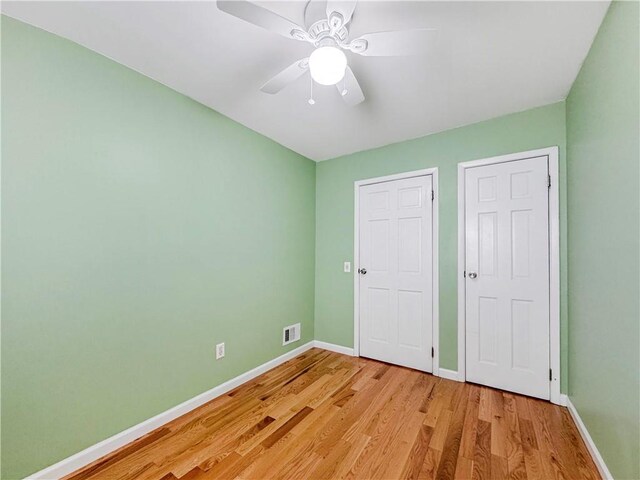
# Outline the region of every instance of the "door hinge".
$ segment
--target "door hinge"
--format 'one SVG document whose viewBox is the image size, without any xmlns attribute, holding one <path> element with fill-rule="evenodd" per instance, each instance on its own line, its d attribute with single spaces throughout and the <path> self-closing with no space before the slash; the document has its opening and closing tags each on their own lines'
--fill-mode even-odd
<svg viewBox="0 0 640 480">
<path fill-rule="evenodd" d="M 466 278 L 466 270 L 464 270 L 463 273 L 463 278 Z"/>
<path fill-rule="evenodd" d="M 434 347 L 432 347 L 431 350 L 431 357 L 434 358 L 435 354 Z"/>
<path fill-rule="evenodd" d="M 431 192 L 431 200 L 433 201 L 435 198 L 435 193 L 433 189 Z"/>
<path fill-rule="evenodd" d="M 551 177 L 552 176 L 548 175 L 548 180 L 547 185 L 550 190 L 551 187 Z"/>
<path fill-rule="evenodd" d="M 549 369 L 549 381 L 552 381 L 552 369 Z"/>
</svg>

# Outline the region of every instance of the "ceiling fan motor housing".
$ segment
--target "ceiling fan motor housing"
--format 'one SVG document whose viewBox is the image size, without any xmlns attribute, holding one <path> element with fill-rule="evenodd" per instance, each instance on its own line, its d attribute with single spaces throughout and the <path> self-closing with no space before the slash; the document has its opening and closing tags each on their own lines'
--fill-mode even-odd
<svg viewBox="0 0 640 480">
<path fill-rule="evenodd" d="M 330 19 L 321 19 L 314 23 L 309 29 L 308 34 L 312 42 L 316 47 L 332 45 L 344 45 L 349 33 L 348 29 L 340 19 L 340 21 L 337 28 L 331 28 Z M 335 14 L 341 19 L 341 14 Z M 328 39 L 330 43 L 326 43 Z"/>
</svg>

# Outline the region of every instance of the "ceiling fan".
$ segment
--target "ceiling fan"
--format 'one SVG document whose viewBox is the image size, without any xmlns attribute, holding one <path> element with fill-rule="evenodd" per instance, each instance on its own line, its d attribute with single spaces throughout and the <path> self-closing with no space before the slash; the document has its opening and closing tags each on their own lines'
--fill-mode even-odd
<svg viewBox="0 0 640 480">
<path fill-rule="evenodd" d="M 349 39 L 349 27 L 358 0 L 326 0 L 326 16 L 322 13 L 321 18 L 311 23 L 307 29 L 267 9 L 246 0 L 217 0 L 217 5 L 220 10 L 248 22 L 292 39 L 312 44 L 315 48 L 309 57 L 298 60 L 287 67 L 263 85 L 261 89 L 264 93 L 275 94 L 308 71 L 313 81 L 322 85 L 335 85 L 345 102 L 351 107 L 364 101 L 364 95 L 348 63 L 344 50 L 365 56 L 395 56 L 416 55 L 424 52 L 436 41 L 437 31 L 429 28 L 412 30 L 379 32 L 366 34 L 354 39 Z M 311 0 L 308 4 L 315 3 L 318 0 Z M 308 103 L 313 104 L 314 100 L 310 98 Z"/>
</svg>

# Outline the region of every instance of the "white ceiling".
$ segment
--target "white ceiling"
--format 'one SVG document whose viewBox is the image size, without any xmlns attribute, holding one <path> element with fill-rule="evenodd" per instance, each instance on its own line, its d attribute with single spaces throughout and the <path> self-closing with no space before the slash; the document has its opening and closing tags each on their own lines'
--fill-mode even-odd
<svg viewBox="0 0 640 480">
<path fill-rule="evenodd" d="M 367 32 L 428 27 L 439 28 L 438 46 L 424 57 L 363 57 L 347 52 L 348 59 L 367 99 L 355 108 L 346 106 L 334 87 L 314 86 L 315 106 L 307 104 L 310 80 L 307 74 L 274 96 L 258 91 L 264 82 L 297 59 L 308 56 L 313 46 L 276 35 L 219 11 L 214 2 L 2 2 L 3 13 L 69 39 L 136 70 L 224 114 L 246 126 L 316 161 L 413 138 L 565 99 L 607 10 L 609 2 L 439 2 L 359 1 L 351 27 L 351 38 Z M 305 2 L 257 2 L 302 25 Z"/>
</svg>

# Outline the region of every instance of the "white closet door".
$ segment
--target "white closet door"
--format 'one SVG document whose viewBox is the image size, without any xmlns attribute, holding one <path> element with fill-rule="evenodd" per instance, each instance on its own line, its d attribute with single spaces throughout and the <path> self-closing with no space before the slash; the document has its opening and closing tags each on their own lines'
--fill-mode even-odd
<svg viewBox="0 0 640 480">
<path fill-rule="evenodd" d="M 425 371 L 432 371 L 432 273 L 433 269 L 432 175 L 423 176 L 363 186 L 359 190 L 360 273 L 359 290 L 360 306 L 360 355 Z"/>
<path fill-rule="evenodd" d="M 470 381 L 545 399 L 550 397 L 549 364 L 549 292 L 548 171 L 547 156 L 465 169 L 466 294 L 466 379 Z"/>
</svg>

